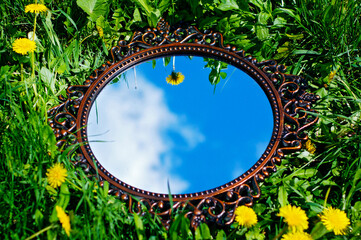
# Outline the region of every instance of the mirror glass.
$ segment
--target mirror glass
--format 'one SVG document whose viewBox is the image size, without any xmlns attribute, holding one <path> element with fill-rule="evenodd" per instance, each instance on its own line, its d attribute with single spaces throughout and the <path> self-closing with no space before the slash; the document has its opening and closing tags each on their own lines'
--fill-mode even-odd
<svg viewBox="0 0 361 240">
<path fill-rule="evenodd" d="M 223 62 L 208 58 L 184 56 L 171 56 L 142 63 L 120 74 L 109 83 L 99 94 L 91 108 L 88 120 L 87 131 L 90 146 L 99 163 L 113 175 L 128 184 L 141 189 L 158 193 L 168 193 L 168 184 L 172 194 L 192 193 L 211 189 L 224 184 L 243 174 L 256 163 L 265 150 L 270 140 L 273 128 L 273 118 L 271 106 L 265 94 L 259 85 L 243 71 Z M 173 81 L 180 81 L 179 85 L 172 85 Z M 218 82 L 215 86 L 210 83 Z"/>
</svg>

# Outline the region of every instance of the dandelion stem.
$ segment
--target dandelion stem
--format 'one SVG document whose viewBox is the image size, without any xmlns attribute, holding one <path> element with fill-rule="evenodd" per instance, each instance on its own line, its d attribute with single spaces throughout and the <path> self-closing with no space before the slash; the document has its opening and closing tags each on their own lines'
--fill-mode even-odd
<svg viewBox="0 0 361 240">
<path fill-rule="evenodd" d="M 329 187 L 326 194 L 323 207 L 326 208 L 327 200 L 329 196 L 331 189 L 331 187 Z"/>
<path fill-rule="evenodd" d="M 47 231 L 53 228 L 54 228 L 58 227 L 54 224 L 51 225 L 41 230 L 36 233 L 35 233 L 29 237 L 24 240 L 29 240 L 34 238 Z"/>
<path fill-rule="evenodd" d="M 81 44 L 88 38 L 92 36 L 92 34 L 91 34 L 87 36 L 79 43 Z"/>
<path fill-rule="evenodd" d="M 135 89 L 137 89 L 137 80 L 136 73 L 136 69 L 137 68 L 133 67 L 134 73 L 135 85 Z"/>
<path fill-rule="evenodd" d="M 32 66 L 32 77 L 36 76 L 35 75 L 35 50 L 32 54 L 32 60 L 31 58 Z M 35 41 L 35 37 L 36 27 L 37 14 L 35 14 L 34 21 L 34 27 L 33 32 L 32 41 Z"/>
<path fill-rule="evenodd" d="M 173 56 L 173 71 L 175 71 L 175 56 Z"/>
<path fill-rule="evenodd" d="M 21 74 L 21 79 L 22 83 L 24 79 L 23 72 L 23 63 L 20 64 L 21 70 L 20 69 L 21 73 L 20 71 Z"/>
<path fill-rule="evenodd" d="M 82 189 L 74 184 L 73 182 L 70 182 L 70 180 L 66 178 L 65 181 L 66 179 L 66 183 L 67 182 L 75 188 L 81 191 Z"/>
<path fill-rule="evenodd" d="M 283 235 L 283 234 L 287 229 L 287 227 L 284 227 L 279 233 L 279 234 L 274 237 L 273 240 L 276 240 Z"/>
</svg>

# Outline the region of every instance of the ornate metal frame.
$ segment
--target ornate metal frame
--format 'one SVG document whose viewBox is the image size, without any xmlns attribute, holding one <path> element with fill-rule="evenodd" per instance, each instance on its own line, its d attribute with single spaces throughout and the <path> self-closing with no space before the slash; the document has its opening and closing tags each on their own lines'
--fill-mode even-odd
<svg viewBox="0 0 361 240">
<path fill-rule="evenodd" d="M 308 83 L 300 76 L 285 74 L 285 67 L 271 60 L 259 62 L 250 56 L 245 56 L 244 51 L 224 44 L 222 34 L 208 30 L 201 32 L 195 26 L 181 27 L 172 27 L 162 19 L 155 28 L 135 32 L 131 42 L 120 41 L 111 51 L 111 61 L 106 62 L 98 69 L 81 85 L 70 86 L 67 90 L 67 97 L 59 96 L 61 103 L 49 110 L 49 124 L 53 129 L 56 136 L 58 146 L 63 148 L 70 145 L 79 144 L 73 164 L 82 166 L 89 175 L 98 177 L 101 185 L 107 180 L 110 184 L 109 192 L 127 202 L 131 212 L 144 213 L 144 205 L 149 212 L 160 217 L 165 227 L 169 227 L 171 221 L 172 211 L 183 210 L 191 222 L 191 226 L 196 228 L 200 222 L 214 223 L 222 226 L 231 224 L 235 219 L 234 211 L 240 205 L 252 206 L 254 200 L 260 197 L 261 193 L 259 183 L 272 172 L 276 172 L 276 164 L 280 163 L 282 158 L 286 152 L 300 150 L 302 142 L 308 139 L 307 134 L 303 131 L 316 122 L 318 118 L 308 112 L 313 112 L 311 106 L 319 97 L 306 91 Z M 274 126 L 272 136 L 267 148 L 258 161 L 246 172 L 237 178 L 221 186 L 197 193 L 172 195 L 172 204 L 168 195 L 151 192 L 133 187 L 111 175 L 97 160 L 87 142 L 87 119 L 92 104 L 100 92 L 114 77 L 135 65 L 148 60 L 164 56 L 189 54 L 198 56 L 211 57 L 231 64 L 249 74 L 260 86 L 266 94 L 272 106 L 274 121 Z"/>
</svg>

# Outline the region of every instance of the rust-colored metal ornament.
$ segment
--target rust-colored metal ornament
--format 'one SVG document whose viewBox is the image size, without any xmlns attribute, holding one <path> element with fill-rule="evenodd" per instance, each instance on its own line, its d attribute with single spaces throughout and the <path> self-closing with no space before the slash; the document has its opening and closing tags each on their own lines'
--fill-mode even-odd
<svg viewBox="0 0 361 240">
<path fill-rule="evenodd" d="M 191 226 L 195 228 L 202 222 L 211 223 L 223 226 L 231 224 L 235 217 L 234 213 L 236 208 L 241 205 L 251 206 L 255 200 L 261 196 L 259 183 L 275 171 L 285 153 L 301 149 L 302 143 L 308 139 L 305 129 L 317 122 L 317 116 L 308 113 L 313 111 L 310 106 L 318 99 L 316 95 L 306 92 L 307 82 L 300 76 L 285 74 L 285 67 L 272 60 L 259 62 L 250 56 L 245 56 L 244 51 L 224 44 L 222 34 L 210 30 L 200 31 L 195 26 L 179 27 L 172 27 L 162 19 L 155 28 L 149 28 L 144 31 L 137 31 L 130 42 L 120 41 L 111 51 L 111 61 L 106 62 L 98 69 L 81 85 L 70 86 L 67 90 L 67 97 L 60 96 L 61 104 L 49 110 L 49 124 L 53 129 L 56 136 L 58 146 L 64 148 L 71 145 L 79 144 L 73 164 L 82 166 L 85 172 L 92 176 L 98 176 L 101 185 L 106 181 L 110 183 L 110 192 L 127 203 L 131 212 L 144 213 L 142 205 L 152 214 L 158 215 L 166 228 L 170 226 L 172 213 L 181 209 L 190 220 Z M 178 194 L 172 195 L 172 205 L 168 195 L 147 191 L 128 184 L 110 174 L 99 162 L 88 144 L 87 127 L 88 116 L 93 103 L 103 88 L 121 73 L 142 62 L 161 57 L 175 55 L 188 55 L 214 58 L 232 65 L 245 72 L 254 79 L 267 95 L 273 111 L 274 125 L 271 139 L 265 151 L 259 159 L 250 169 L 235 179 L 225 184 L 205 191 L 188 194 Z"/>
</svg>

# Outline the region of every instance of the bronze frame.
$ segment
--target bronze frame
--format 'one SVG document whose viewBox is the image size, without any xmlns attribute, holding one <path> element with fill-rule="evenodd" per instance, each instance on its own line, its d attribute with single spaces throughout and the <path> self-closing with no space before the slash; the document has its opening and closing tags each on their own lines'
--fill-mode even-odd
<svg viewBox="0 0 361 240">
<path fill-rule="evenodd" d="M 150 213 L 158 215 L 166 228 L 170 226 L 172 211 L 183 210 L 191 222 L 191 227 L 196 228 L 200 222 L 214 223 L 222 226 L 231 224 L 235 217 L 234 213 L 236 208 L 241 205 L 251 206 L 254 200 L 260 197 L 261 193 L 259 183 L 272 172 L 276 172 L 276 164 L 280 164 L 282 158 L 286 152 L 300 150 L 303 142 L 308 139 L 307 134 L 303 131 L 318 121 L 316 116 L 308 113 L 315 112 L 310 107 L 319 97 L 306 91 L 308 83 L 300 76 L 285 74 L 285 67 L 271 60 L 259 62 L 250 56 L 245 56 L 244 51 L 224 44 L 222 34 L 208 30 L 201 32 L 195 26 L 179 27 L 172 27 L 162 19 L 156 28 L 135 32 L 131 42 L 120 41 L 111 51 L 111 61 L 105 63 L 98 69 L 81 85 L 70 86 L 67 90 L 67 97 L 59 96 L 61 103 L 49 110 L 49 124 L 53 129 L 56 136 L 58 146 L 62 148 L 76 144 L 81 145 L 76 151 L 77 157 L 72 164 L 81 166 L 91 176 L 98 176 L 101 185 L 107 180 L 110 184 L 109 192 L 128 203 L 130 212 L 145 213 L 142 205 L 146 207 Z M 264 153 L 256 163 L 246 172 L 237 178 L 221 186 L 197 193 L 172 195 L 172 205 L 168 195 L 145 191 L 129 185 L 111 175 L 97 160 L 93 154 L 87 141 L 87 119 L 92 104 L 102 89 L 118 74 L 142 62 L 164 56 L 188 54 L 215 58 L 233 65 L 249 74 L 260 86 L 266 94 L 271 104 L 274 118 L 274 126 L 272 136 L 268 146 Z"/>
</svg>

